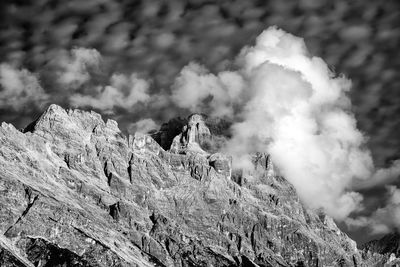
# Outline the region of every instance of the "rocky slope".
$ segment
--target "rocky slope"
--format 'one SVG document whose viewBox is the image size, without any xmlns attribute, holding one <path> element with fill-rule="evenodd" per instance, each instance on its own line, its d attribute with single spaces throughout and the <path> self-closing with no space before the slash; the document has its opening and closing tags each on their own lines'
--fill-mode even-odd
<svg viewBox="0 0 400 267">
<path fill-rule="evenodd" d="M 390 233 L 377 240 L 373 240 L 363 244 L 362 249 L 363 253 L 363 257 L 371 259 L 374 258 L 376 262 L 383 266 L 400 266 L 400 234 L 396 233 Z"/>
<path fill-rule="evenodd" d="M 254 155 L 254 171 L 233 171 L 230 157 L 201 147 L 202 141 L 214 139 L 200 114 L 176 121 L 170 129 L 167 123 L 156 135 L 161 146 L 148 135 L 123 136 L 113 120 L 104 122 L 99 114 L 77 110 L 65 110 L 53 104 L 39 119 L 21 131 L 6 123 L 0 125 L 0 266 L 371 266 L 371 262 L 358 251 L 354 242 L 338 229 L 333 220 L 327 216 L 306 209 L 300 202 L 292 185 L 275 172 L 269 156 L 261 153 Z M 169 143 L 172 151 L 165 151 Z"/>
</svg>

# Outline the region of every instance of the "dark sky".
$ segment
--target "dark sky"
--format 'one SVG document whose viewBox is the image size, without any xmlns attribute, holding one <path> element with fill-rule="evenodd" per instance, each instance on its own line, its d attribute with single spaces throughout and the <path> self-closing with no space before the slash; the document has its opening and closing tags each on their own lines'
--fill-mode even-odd
<svg viewBox="0 0 400 267">
<path fill-rule="evenodd" d="M 219 1 L 195 0 L 177 1 L 145 0 L 141 1 L 125 0 L 114 1 L 104 0 L 83 1 L 79 0 L 37 0 L 33 1 L 15 0 L 1 0 L 0 7 L 0 70 L 12 76 L 13 70 L 19 70 L 18 74 L 23 85 L 29 84 L 29 90 L 12 90 L 18 83 L 0 87 L 0 121 L 12 122 L 18 127 L 24 127 L 44 110 L 49 103 L 57 103 L 67 108 L 71 106 L 96 110 L 117 120 L 123 130 L 136 121 L 143 118 L 151 118 L 158 124 L 178 115 L 185 116 L 189 112 L 158 101 L 146 102 L 146 94 L 169 95 L 170 87 L 180 70 L 191 61 L 196 61 L 216 72 L 226 68 L 245 45 L 252 45 L 257 35 L 269 26 L 276 25 L 286 31 L 304 38 L 311 54 L 321 57 L 338 73 L 343 73 L 352 80 L 353 86 L 350 95 L 359 128 L 370 137 L 368 144 L 371 149 L 377 166 L 387 165 L 400 156 L 400 90 L 400 58 L 398 52 L 400 45 L 400 4 L 399 0 L 353 1 L 304 0 L 298 1 L 223 0 Z M 99 103 L 108 100 L 107 95 L 95 101 L 90 97 L 99 93 L 106 84 L 121 88 L 121 92 L 109 91 L 116 103 Z M 142 102 L 129 97 L 129 86 L 142 78 L 149 83 L 137 88 L 135 92 L 142 92 Z M 65 72 L 82 74 L 79 79 L 64 75 Z M 87 48 L 82 54 L 77 49 Z M 90 62 L 94 57 L 100 62 Z"/>
</svg>

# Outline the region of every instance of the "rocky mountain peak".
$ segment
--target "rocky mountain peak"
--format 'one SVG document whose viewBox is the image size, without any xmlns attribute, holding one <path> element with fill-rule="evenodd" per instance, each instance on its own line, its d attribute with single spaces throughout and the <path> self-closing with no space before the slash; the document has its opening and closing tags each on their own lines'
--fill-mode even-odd
<svg viewBox="0 0 400 267">
<path fill-rule="evenodd" d="M 198 114 L 193 114 L 188 118 L 188 122 L 186 127 L 187 128 L 182 131 L 186 132 L 186 135 L 187 143 L 195 143 L 200 144 L 210 139 L 211 138 L 211 134 L 209 129 L 206 125 L 204 115 Z"/>
<path fill-rule="evenodd" d="M 186 267 L 192 266 L 354 266 L 375 266 L 368 256 L 363 258 L 352 240 L 338 229 L 334 221 L 303 206 L 290 183 L 274 171 L 270 157 L 265 152 L 254 156 L 255 171 L 241 174 L 240 182 L 233 177 L 230 156 L 219 153 L 210 153 L 201 147 L 203 141 L 213 138 L 204 116 L 195 114 L 186 119 L 175 119 L 162 126 L 157 139 L 145 134 L 122 135 L 115 120 L 104 122 L 98 113 L 75 110 L 65 110 L 53 104 L 42 116 L 22 132 L 5 123 L 0 125 L 0 266 L 168 266 Z M 172 142 L 171 150 L 165 150 L 158 144 L 168 140 Z M 215 128 L 223 133 L 225 127 Z M 179 145 L 179 150 L 172 150 Z"/>
<path fill-rule="evenodd" d="M 187 124 L 183 127 L 182 132 L 173 139 L 170 150 L 173 153 L 183 154 L 192 152 L 196 153 L 207 154 L 207 152 L 202 148 L 202 144 L 210 141 L 212 137 L 209 129 L 205 123 L 204 115 L 198 114 L 193 114 L 189 116 Z"/>
<path fill-rule="evenodd" d="M 177 117 L 179 118 L 174 118 L 165 123 L 162 124 L 159 130 L 151 134 L 152 138 L 157 141 L 164 150 L 169 150 L 170 148 L 174 138 L 178 135 L 182 133 L 182 130 L 185 125 L 187 125 L 188 120 L 185 118 Z"/>
<path fill-rule="evenodd" d="M 66 110 L 56 104 L 52 104 L 48 108 L 39 118 L 27 126 L 23 131 L 26 132 L 30 132 L 42 135 L 58 135 L 63 138 L 71 138 L 75 140 L 80 138 L 87 139 L 93 131 L 107 131 L 108 134 L 115 133 L 121 133 L 121 132 L 116 121 L 108 119 L 106 123 L 102 119 L 101 115 L 92 111 L 88 112 L 77 109 L 68 109 Z"/>
</svg>

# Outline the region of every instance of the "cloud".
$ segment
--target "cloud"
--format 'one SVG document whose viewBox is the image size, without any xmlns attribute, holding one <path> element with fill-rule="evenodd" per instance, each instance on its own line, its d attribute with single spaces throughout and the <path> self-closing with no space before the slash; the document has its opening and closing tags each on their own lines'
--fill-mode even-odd
<svg viewBox="0 0 400 267">
<path fill-rule="evenodd" d="M 371 178 L 367 179 L 359 180 L 355 180 L 353 183 L 352 188 L 355 190 L 360 190 L 373 188 L 379 186 L 381 186 L 392 183 L 397 182 L 400 175 L 400 160 L 395 160 L 389 167 L 385 168 L 381 168 L 377 170 L 374 173 Z"/>
<path fill-rule="evenodd" d="M 354 85 L 350 93 L 358 126 L 370 136 L 368 144 L 372 150 L 376 166 L 388 166 L 390 161 L 398 157 L 400 140 L 398 131 L 400 124 L 398 117 L 399 90 L 398 61 L 392 56 L 397 54 L 399 39 L 398 21 L 395 12 L 398 8 L 398 1 L 370 2 L 362 1 L 343 5 L 341 1 L 329 6 L 312 1 L 284 4 L 279 1 L 265 1 L 260 5 L 260 1 L 206 2 L 158 1 L 111 1 L 97 0 L 86 2 L 74 0 L 68 5 L 58 2 L 45 0 L 25 2 L 9 1 L 3 5 L 4 15 L 0 19 L 5 26 L 0 33 L 0 54 L 3 62 L 7 62 L 19 70 L 26 68 L 37 75 L 51 102 L 68 107 L 71 90 L 76 97 L 85 96 L 97 106 L 103 106 L 98 101 L 106 86 L 110 86 L 109 77 L 114 73 L 136 72 L 147 79 L 151 76 L 154 95 L 143 106 L 140 101 L 134 105 L 135 109 L 127 109 L 118 104 L 104 109 L 106 113 L 112 109 L 114 119 L 118 118 L 119 125 L 127 125 L 140 117 L 150 117 L 159 123 L 182 114 L 183 110 L 173 105 L 165 97 L 179 70 L 190 61 L 197 61 L 206 66 L 216 78 L 217 84 L 222 84 L 217 72 L 225 71 L 232 72 L 230 61 L 243 45 L 253 42 L 255 38 L 266 25 L 277 25 L 287 31 L 305 38 L 309 50 L 315 55 L 321 55 L 329 65 L 351 77 Z M 101 66 L 111 71 L 98 80 L 96 67 L 84 68 L 76 80 L 64 78 L 60 82 L 56 79 L 65 70 L 58 65 L 73 62 L 74 55 L 69 50 L 75 46 L 94 47 L 102 56 Z M 242 114 L 240 104 L 248 96 L 243 89 L 237 99 L 233 99 L 234 105 L 217 100 L 225 89 L 219 89 L 214 93 L 209 93 L 202 103 L 195 103 L 196 110 L 213 110 L 214 114 L 229 116 L 233 114 Z M 40 112 L 11 112 L 7 108 L 0 112 L 0 120 L 6 120 L 22 127 Z M 222 103 L 218 110 L 202 104 L 209 103 L 216 107 Z M 248 85 L 247 75 L 240 74 Z M 16 99 L 15 107 L 23 109 Z M 116 96 L 120 90 L 110 90 Z M 388 178 L 387 183 L 393 183 L 393 178 Z M 8 107 L 15 106 L 7 102 Z M 379 186 L 383 183 L 377 179 Z"/>
<path fill-rule="evenodd" d="M 370 151 L 365 148 L 366 138 L 357 128 L 348 94 L 352 83 L 343 76 L 336 76 L 321 58 L 311 56 L 303 40 L 275 27 L 270 27 L 258 36 L 255 46 L 244 47 L 234 62 L 226 61 L 223 69 L 215 74 L 199 63 L 191 63 L 182 69 L 171 87 L 171 95 L 169 99 L 164 91 L 150 92 L 150 81 L 141 78 L 135 73 L 129 75 L 114 73 L 105 83 L 97 81 L 103 59 L 102 55 L 94 49 L 76 47 L 69 51 L 58 51 L 53 59 L 46 67 L 53 66 L 54 70 L 48 72 L 69 96 L 66 101 L 72 106 L 93 108 L 109 114 L 142 110 L 149 106 L 158 109 L 173 105 L 167 110 L 185 109 L 194 112 L 202 112 L 215 117 L 225 117 L 232 121 L 231 131 L 232 137 L 222 143 L 222 150 L 234 156 L 234 166 L 248 168 L 251 164 L 249 155 L 261 150 L 270 153 L 281 174 L 285 176 L 296 188 L 303 202 L 315 209 L 323 208 L 328 214 L 339 220 L 343 220 L 353 212 L 362 209 L 363 196 L 354 190 L 392 181 L 400 171 L 397 164 L 385 169 L 375 170 Z M 19 71 L 4 64 L 1 74 L 7 79 L 2 79 L 3 95 L 28 95 L 19 89 L 25 80 L 29 80 L 30 95 L 29 101 L 40 104 L 50 97 L 43 91 L 34 75 L 25 70 Z M 157 127 L 157 123 L 151 118 L 139 120 L 135 123 L 126 123 L 129 132 L 147 132 Z M 27 98 L 19 97 L 20 103 L 28 103 Z"/>
<path fill-rule="evenodd" d="M 238 59 L 242 64 L 243 71 L 249 81 L 249 98 L 241 115 L 242 121 L 233 126 L 233 137 L 228 146 L 239 146 L 243 150 L 254 153 L 262 144 L 271 155 L 274 162 L 282 173 L 296 188 L 303 201 L 312 208 L 323 208 L 330 215 L 337 219 L 343 219 L 352 212 L 360 208 L 361 195 L 355 192 L 350 192 L 348 188 L 353 178 L 366 179 L 371 175 L 373 164 L 369 151 L 362 148 L 366 140 L 356 126 L 356 122 L 350 110 L 350 103 L 346 95 L 350 87 L 350 82 L 342 76 L 335 77 L 322 59 L 310 56 L 302 39 L 287 33 L 274 27 L 270 27 L 259 36 L 255 46 L 243 49 Z M 255 139 L 257 143 L 254 147 Z"/>
<path fill-rule="evenodd" d="M 386 186 L 386 196 L 385 194 L 386 201 L 384 201 L 383 205 L 374 211 L 371 215 L 367 216 L 361 216 L 354 218 L 349 218 L 345 221 L 349 228 L 354 228 L 367 227 L 372 231 L 371 234 L 373 235 L 386 234 L 391 232 L 400 230 L 400 189 L 395 186 Z"/>
<path fill-rule="evenodd" d="M 192 112 L 201 111 L 210 115 L 220 117 L 228 116 L 229 117 L 233 115 L 233 108 L 239 99 L 239 95 L 243 89 L 244 83 L 242 76 L 234 72 L 226 71 L 221 72 L 217 75 L 212 74 L 204 67 L 195 63 L 191 63 L 183 68 L 173 85 L 173 89 L 172 100 L 178 107 L 190 109 Z"/>
<path fill-rule="evenodd" d="M 132 74 L 128 76 L 121 74 L 113 74 L 110 80 L 110 85 L 104 86 L 97 86 L 94 91 L 94 95 L 84 94 L 75 94 L 70 97 L 70 102 L 72 106 L 83 107 L 90 107 L 101 110 L 105 112 L 112 113 L 114 108 L 120 108 L 128 110 L 133 108 L 136 103 L 145 103 L 149 101 L 150 97 L 148 93 L 149 88 L 149 84 L 146 80 L 138 78 L 137 74 Z"/>
<path fill-rule="evenodd" d="M 90 81 L 91 81 L 93 72 L 98 72 L 100 67 L 101 57 L 100 53 L 96 49 L 92 49 L 77 47 L 69 51 L 62 50 L 58 52 L 54 59 L 49 63 L 48 68 L 51 72 L 47 75 L 54 76 L 49 78 L 56 83 L 56 86 L 60 86 L 64 89 L 70 91 L 75 91 L 81 88 L 81 86 Z"/>
<path fill-rule="evenodd" d="M 32 107 L 43 108 L 48 99 L 48 96 L 39 83 L 37 77 L 26 69 L 17 69 L 10 65 L 3 62 L 0 66 L 0 109 L 12 110 L 15 111 L 30 110 Z"/>
<path fill-rule="evenodd" d="M 62 54 L 64 59 L 73 58 L 68 51 L 73 47 L 93 47 L 102 54 L 104 65 L 114 72 L 136 72 L 147 79 L 151 76 L 160 91 L 169 88 L 179 70 L 190 61 L 199 61 L 213 72 L 226 70 L 226 65 L 245 44 L 251 43 L 266 25 L 276 25 L 305 39 L 312 54 L 321 55 L 329 65 L 351 77 L 355 85 L 351 94 L 359 127 L 370 134 L 370 142 L 377 164 L 382 165 L 399 153 L 400 141 L 397 137 L 400 122 L 397 118 L 399 98 L 398 87 L 400 77 L 397 73 L 398 62 L 392 55 L 397 55 L 399 36 L 397 16 L 398 1 L 355 2 L 350 5 L 340 1 L 328 6 L 324 4 L 294 3 L 283 3 L 279 0 L 269 1 L 206 1 L 140 1 L 114 1 L 94 0 L 87 3 L 77 0 L 71 0 L 67 6 L 59 1 L 37 1 L 2 1 L 4 14 L 0 19 L 3 28 L 0 34 L 0 55 L 2 60 L 20 68 L 24 67 L 35 73 L 39 73 L 42 86 L 51 97 L 53 103 L 68 98 L 59 92 L 67 89 L 82 90 L 86 83 L 79 88 L 79 81 L 68 87 L 54 81 L 58 68 L 54 61 Z M 159 120 L 169 120 L 166 116 L 155 109 L 150 112 Z M 130 121 L 133 114 L 116 114 L 125 123 Z M 48 76 L 43 78 L 43 68 L 47 68 Z M 0 120 L 8 115 L 0 112 Z M 22 122 L 16 119 L 15 123 L 22 127 Z M 102 86 L 106 83 L 95 83 Z"/>
<path fill-rule="evenodd" d="M 146 118 L 147 119 L 143 119 L 129 125 L 128 128 L 128 132 L 131 134 L 133 134 L 137 132 L 142 133 L 148 133 L 149 131 L 158 129 L 160 127 L 152 119 Z"/>
<path fill-rule="evenodd" d="M 358 193 L 349 190 L 354 178 L 366 179 L 372 175 L 373 163 L 369 151 L 364 149 L 365 139 L 363 135 L 357 128 L 354 116 L 351 112 L 351 105 L 347 95 L 351 85 L 350 81 L 341 76 L 335 76 L 322 59 L 310 56 L 302 39 L 294 36 L 274 27 L 270 27 L 257 37 L 256 46 L 244 48 L 235 62 L 238 67 L 236 71 L 223 71 L 215 75 L 194 63 L 183 69 L 173 88 L 173 99 L 178 106 L 201 112 L 210 110 L 211 114 L 228 115 L 232 116 L 235 122 L 232 126 L 232 137 L 227 143 L 225 151 L 234 156 L 234 167 L 249 167 L 251 163 L 248 155 L 260 151 L 266 151 L 272 155 L 273 161 L 280 171 L 296 188 L 302 200 L 311 208 L 322 208 L 330 215 L 337 219 L 344 219 L 352 212 L 361 209 L 362 196 Z"/>
<path fill-rule="evenodd" d="M 352 83 L 342 75 L 337 76 L 321 58 L 311 56 L 303 40 L 275 27 L 270 27 L 258 36 L 254 46 L 244 48 L 236 59 L 235 68 L 214 74 L 199 64 L 192 63 L 182 69 L 172 88 L 172 101 L 179 107 L 216 116 L 226 116 L 235 121 L 231 127 L 232 138 L 227 141 L 224 150 L 234 156 L 234 166 L 244 168 L 252 167 L 250 154 L 260 151 L 265 151 L 271 154 L 272 158 L 280 173 L 294 185 L 304 203 L 311 208 L 321 209 L 338 220 L 346 220 L 348 224 L 372 227 L 375 233 L 399 229 L 400 214 L 399 201 L 400 190 L 392 186 L 388 188 L 387 204 L 368 216 L 356 215 L 369 212 L 363 204 L 363 195 L 356 191 L 395 182 L 400 174 L 400 160 L 394 161 L 392 165 L 386 168 L 375 168 L 370 151 L 366 147 L 367 139 L 361 131 L 357 129 L 357 124 L 348 95 Z"/>
</svg>

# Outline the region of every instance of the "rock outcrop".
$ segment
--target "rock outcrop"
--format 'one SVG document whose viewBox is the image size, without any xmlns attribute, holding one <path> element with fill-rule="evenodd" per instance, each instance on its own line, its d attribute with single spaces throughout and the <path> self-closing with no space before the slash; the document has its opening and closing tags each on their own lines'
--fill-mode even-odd
<svg viewBox="0 0 400 267">
<path fill-rule="evenodd" d="M 391 233 L 385 235 L 381 238 L 377 240 L 373 240 L 363 244 L 362 249 L 362 256 L 367 259 L 374 263 L 374 266 L 400 266 L 400 234 L 396 233 Z"/>
<path fill-rule="evenodd" d="M 182 132 L 175 137 L 172 142 L 170 149 L 171 153 L 185 154 L 191 152 L 204 154 L 208 153 L 201 148 L 205 143 L 210 142 L 211 138 L 211 134 L 209 129 L 206 125 L 203 116 L 199 114 L 194 114 L 189 116 L 187 124 L 183 127 Z"/>
<path fill-rule="evenodd" d="M 96 113 L 77 110 L 65 110 L 53 104 L 41 117 L 22 132 L 3 122 L 0 129 L 0 266 L 9 266 L 367 266 L 354 242 L 337 228 L 333 220 L 326 216 L 309 210 L 301 204 L 292 185 L 274 171 L 270 158 L 264 154 L 256 155 L 254 161 L 256 168 L 250 172 L 233 173 L 230 158 L 222 154 L 207 153 L 201 146 L 201 141 L 210 138 L 210 132 L 196 115 L 182 124 L 183 132 L 177 134 L 181 147 L 176 154 L 164 149 L 168 144 L 171 132 L 167 130 L 158 141 L 161 146 L 148 135 L 124 136 L 112 120 L 105 121 Z"/>
<path fill-rule="evenodd" d="M 187 119 L 177 118 L 175 118 L 163 124 L 162 125 L 160 129 L 154 133 L 151 134 L 151 135 L 155 141 L 156 140 L 164 150 L 169 150 L 173 141 L 174 138 L 178 135 L 182 133 L 182 129 L 186 124 L 187 126 Z"/>
</svg>

